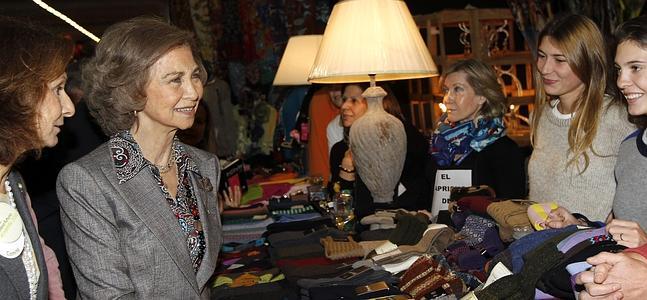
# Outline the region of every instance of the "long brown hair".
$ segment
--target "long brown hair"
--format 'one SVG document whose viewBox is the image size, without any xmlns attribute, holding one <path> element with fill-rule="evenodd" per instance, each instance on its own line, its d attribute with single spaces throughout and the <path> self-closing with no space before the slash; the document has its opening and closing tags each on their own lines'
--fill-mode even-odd
<svg viewBox="0 0 647 300">
<path fill-rule="evenodd" d="M 574 107 L 574 116 L 571 122 L 568 133 L 569 150 L 572 156 L 568 161 L 567 166 L 575 164 L 581 174 L 588 168 L 590 158 L 586 152 L 589 148 L 593 154 L 599 156 L 591 146 L 596 135 L 599 121 L 599 116 L 603 108 L 605 93 L 607 89 L 607 53 L 601 33 L 595 23 L 587 17 L 580 15 L 569 14 L 557 17 L 547 24 L 541 32 L 538 41 L 541 43 L 548 36 L 555 46 L 563 52 L 568 64 L 577 77 L 582 81 L 584 88 Z M 534 116 L 532 122 L 531 141 L 534 145 L 538 125 L 543 111 L 553 98 L 546 93 L 539 71 L 535 68 L 534 76 L 536 91 Z M 584 159 L 584 168 L 580 169 L 579 159 Z"/>
<path fill-rule="evenodd" d="M 45 29 L 39 26 L 12 18 L 0 16 L 0 47 L 3 61 L 0 65 L 0 146 L 0 164 L 9 165 L 15 162 L 21 154 L 29 150 L 41 150 L 43 143 L 39 135 L 37 122 L 38 116 L 38 108 L 45 98 L 48 89 L 47 84 L 65 72 L 66 67 L 72 56 L 72 46 L 70 42 L 49 32 Z"/>
</svg>

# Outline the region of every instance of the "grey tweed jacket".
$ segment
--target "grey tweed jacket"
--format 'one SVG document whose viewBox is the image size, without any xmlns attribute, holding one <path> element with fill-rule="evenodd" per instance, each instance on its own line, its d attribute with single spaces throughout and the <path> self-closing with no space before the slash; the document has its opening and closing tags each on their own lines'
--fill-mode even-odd
<svg viewBox="0 0 647 300">
<path fill-rule="evenodd" d="M 61 216 L 67 248 L 78 287 L 79 298 L 104 299 L 208 299 L 211 293 L 207 283 L 215 270 L 217 257 L 222 241 L 221 226 L 216 196 L 220 173 L 220 168 L 216 156 L 183 144 L 184 148 L 197 165 L 200 173 L 189 172 L 197 199 L 207 247 L 199 271 L 194 272 L 184 234 L 179 227 L 178 221 L 171 211 L 161 190 L 148 170 L 143 170 L 127 181 L 119 183 L 110 147 L 107 142 L 79 160 L 68 165 L 60 172 L 57 183 L 57 193 L 61 203 Z"/>
</svg>

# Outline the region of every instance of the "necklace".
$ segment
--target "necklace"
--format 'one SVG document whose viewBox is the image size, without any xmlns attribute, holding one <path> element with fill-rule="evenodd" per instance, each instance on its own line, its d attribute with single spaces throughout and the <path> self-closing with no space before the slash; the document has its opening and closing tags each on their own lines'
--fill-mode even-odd
<svg viewBox="0 0 647 300">
<path fill-rule="evenodd" d="M 0 218 L 4 227 L 2 231 L 4 235 L 0 237 L 0 255 L 9 259 L 14 258 L 22 254 L 21 259 L 25 269 L 28 281 L 30 295 L 30 299 L 36 299 L 38 287 L 38 283 L 40 272 L 31 242 L 25 230 L 24 224 L 16 208 L 14 196 L 9 180 L 4 182 L 8 203 L 0 202 L 0 214 L 4 216 Z M 9 211 L 5 208 L 9 206 Z"/>
<path fill-rule="evenodd" d="M 9 181 L 7 178 L 4 183 L 7 196 L 9 204 L 14 208 L 16 207 L 13 195 L 13 192 Z"/>
<path fill-rule="evenodd" d="M 161 175 L 170 171 L 172 167 L 172 164 L 175 163 L 175 152 L 173 149 L 173 145 L 171 148 L 171 153 L 167 162 L 166 165 L 160 165 L 154 164 L 158 169 L 160 173 Z"/>
</svg>

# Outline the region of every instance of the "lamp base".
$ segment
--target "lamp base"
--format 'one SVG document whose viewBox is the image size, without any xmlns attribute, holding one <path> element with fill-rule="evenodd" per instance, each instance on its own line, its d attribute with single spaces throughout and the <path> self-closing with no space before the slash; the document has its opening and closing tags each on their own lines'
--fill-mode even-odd
<svg viewBox="0 0 647 300">
<path fill-rule="evenodd" d="M 386 93 L 381 87 L 370 87 L 363 94 L 368 104 L 368 109 L 366 113 L 352 124 L 350 131 L 350 146 L 357 171 L 371 193 L 374 203 L 388 203 L 393 201 L 394 190 L 398 183 L 403 169 L 407 150 L 406 135 L 402 121 L 386 112 L 383 108 L 382 100 Z"/>
</svg>

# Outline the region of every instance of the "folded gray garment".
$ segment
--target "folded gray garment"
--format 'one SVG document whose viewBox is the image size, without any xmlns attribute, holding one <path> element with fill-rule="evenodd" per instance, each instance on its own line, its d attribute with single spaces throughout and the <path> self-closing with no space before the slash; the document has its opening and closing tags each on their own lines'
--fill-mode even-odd
<svg viewBox="0 0 647 300">
<path fill-rule="evenodd" d="M 212 299 L 226 300 L 267 299 L 290 299 L 291 291 L 287 291 L 281 284 L 280 282 L 269 282 L 271 283 L 257 284 L 252 286 L 248 286 L 232 288 L 225 286 L 220 286 L 216 288 L 212 288 L 211 291 Z"/>
<path fill-rule="evenodd" d="M 287 281 L 295 285 L 298 280 L 306 278 L 316 278 L 335 277 L 347 271 L 350 267 L 349 265 L 342 263 L 337 264 L 322 265 L 303 267 L 304 266 L 288 265 L 284 265 L 280 267 L 281 270 L 285 276 Z"/>
<path fill-rule="evenodd" d="M 319 241 L 313 242 L 307 241 L 309 242 L 302 243 L 298 245 L 295 245 L 283 247 L 270 247 L 270 253 L 273 260 L 288 259 L 290 258 L 295 259 L 299 258 L 322 257 L 325 255 L 325 250 Z"/>
<path fill-rule="evenodd" d="M 399 279 L 388 272 L 380 269 L 376 270 L 370 268 L 358 274 L 354 275 L 353 271 L 359 271 L 357 268 L 346 272 L 337 277 L 329 278 L 305 279 L 300 279 L 296 282 L 298 286 L 303 289 L 308 289 L 316 287 L 323 287 L 341 284 L 346 285 L 354 285 L 361 286 L 380 281 L 384 281 L 390 283 L 397 284 Z M 348 276 L 354 276 L 349 278 Z"/>
</svg>

